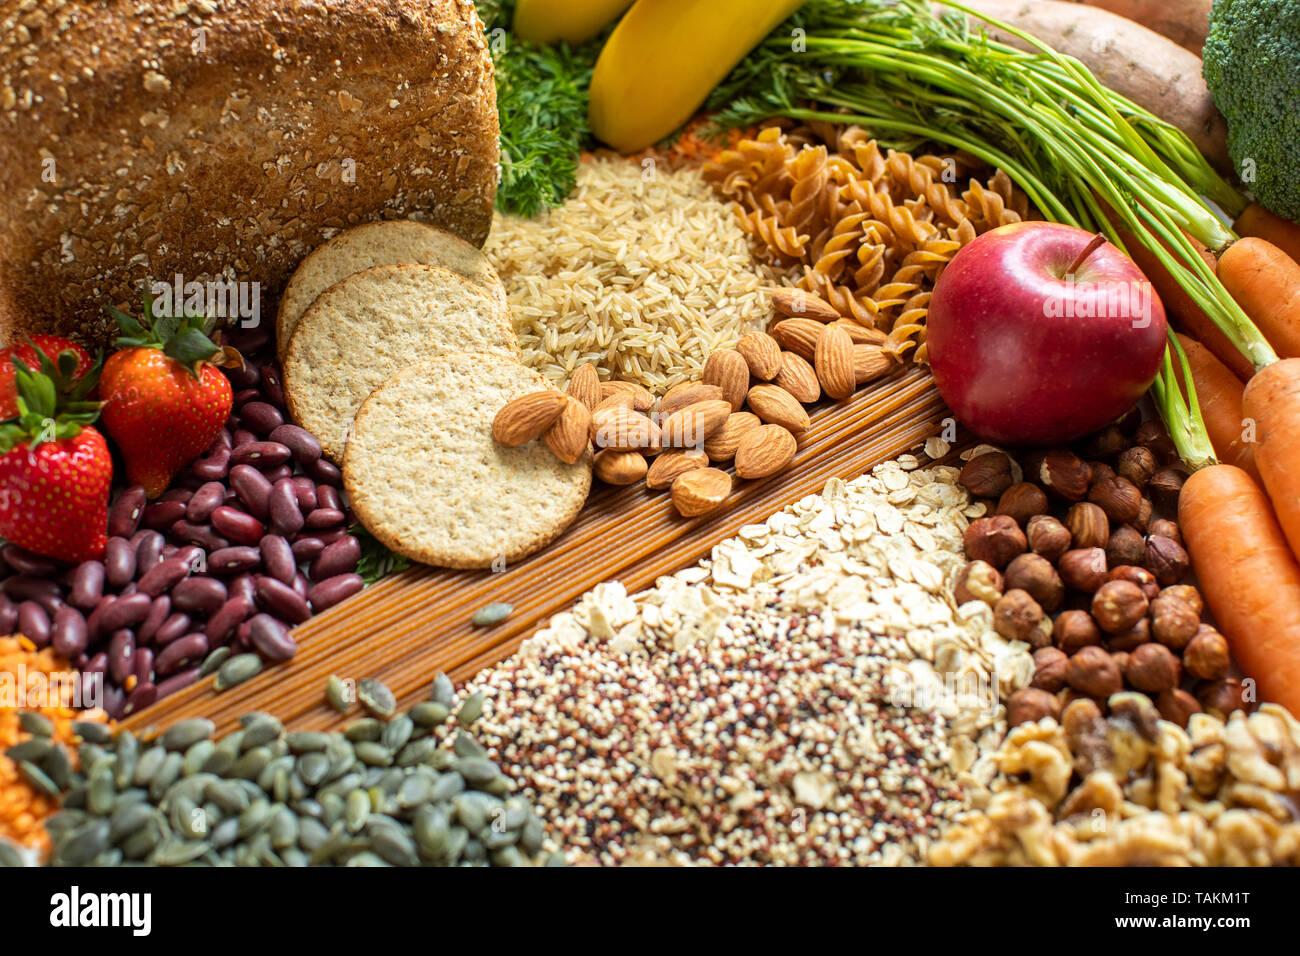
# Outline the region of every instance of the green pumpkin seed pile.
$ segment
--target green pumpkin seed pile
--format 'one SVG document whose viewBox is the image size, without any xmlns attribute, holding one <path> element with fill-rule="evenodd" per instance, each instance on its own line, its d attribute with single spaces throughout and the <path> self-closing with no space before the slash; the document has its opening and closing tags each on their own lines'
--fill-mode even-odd
<svg viewBox="0 0 1300 956">
<path fill-rule="evenodd" d="M 359 681 L 357 697 L 371 715 L 352 722 L 342 734 L 307 731 L 287 733 L 278 719 L 258 712 L 242 717 L 240 730 L 214 742 L 214 725 L 202 717 L 181 722 L 150 742 L 97 724 L 77 724 L 81 772 L 71 775 L 61 810 L 46 821 L 53 843 L 51 865 L 183 864 L 300 866 L 535 865 L 562 863 L 562 855 L 545 853 L 542 821 L 527 800 L 511 795 L 509 782 L 471 735 L 460 729 L 450 750 L 440 747 L 432 731 L 454 715 L 466 728 L 482 710 L 481 698 L 468 698 L 460 708 L 449 679 L 439 673 L 429 699 L 399 714 L 391 690 L 375 680 Z"/>
</svg>

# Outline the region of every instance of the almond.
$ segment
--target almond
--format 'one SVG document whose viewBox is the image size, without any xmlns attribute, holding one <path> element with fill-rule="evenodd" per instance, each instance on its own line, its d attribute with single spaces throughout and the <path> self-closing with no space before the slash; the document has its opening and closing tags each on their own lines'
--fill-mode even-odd
<svg viewBox="0 0 1300 956">
<path fill-rule="evenodd" d="M 705 453 L 697 449 L 669 449 L 661 454 L 650 464 L 645 481 L 648 488 L 654 490 L 662 490 L 670 487 L 677 477 L 691 470 L 708 467 L 709 459 Z"/>
<path fill-rule="evenodd" d="M 752 332 L 742 336 L 735 347 L 745 360 L 753 377 L 765 381 L 770 381 L 775 378 L 780 369 L 780 344 L 771 336 L 764 332 Z"/>
<path fill-rule="evenodd" d="M 660 428 L 647 417 L 622 404 L 598 409 L 591 416 L 591 438 L 598 448 L 622 451 L 640 451 L 658 446 L 660 442 Z"/>
<path fill-rule="evenodd" d="M 592 410 L 593 415 L 605 409 L 616 407 L 623 407 L 633 411 L 633 397 L 630 392 L 622 391 L 615 391 L 607 397 L 603 398 L 596 404 Z"/>
<path fill-rule="evenodd" d="M 590 411 L 595 409 L 602 399 L 602 391 L 598 371 L 592 363 L 585 363 L 577 368 L 570 376 L 565 392 L 579 401 Z"/>
<path fill-rule="evenodd" d="M 499 410 L 494 419 L 492 429 L 494 439 L 501 444 L 512 447 L 523 444 L 538 437 L 550 427 L 564 409 L 567 397 L 559 391 L 548 390 L 528 394 L 512 401 Z"/>
<path fill-rule="evenodd" d="M 814 358 L 816 343 L 826 326 L 811 319 L 797 318 L 786 319 L 772 326 L 770 334 L 782 348 L 793 352 L 810 361 Z"/>
<path fill-rule="evenodd" d="M 625 392 L 631 395 L 633 400 L 633 407 L 640 412 L 647 412 L 652 408 L 654 401 L 653 396 L 643 387 L 634 383 L 618 381 L 601 383 L 601 398 L 605 399 L 618 392 Z"/>
<path fill-rule="evenodd" d="M 830 304 L 816 295 L 801 289 L 786 287 L 778 287 L 770 290 L 773 306 L 779 312 L 787 316 L 810 318 L 822 322 L 832 322 L 840 317 L 839 312 Z"/>
<path fill-rule="evenodd" d="M 604 449 L 596 453 L 593 461 L 594 473 L 597 478 L 610 485 L 621 486 L 634 484 L 646 476 L 648 468 L 646 459 L 638 452 Z"/>
<path fill-rule="evenodd" d="M 706 400 L 677 411 L 660 420 L 663 447 L 686 447 L 701 448 L 706 440 L 722 428 L 731 413 L 731 405 L 723 400 Z"/>
<path fill-rule="evenodd" d="M 741 438 L 749 431 L 761 426 L 762 422 L 756 415 L 748 411 L 742 411 L 731 414 L 722 429 L 705 442 L 704 451 L 713 462 L 721 462 L 731 460 L 735 455 Z"/>
<path fill-rule="evenodd" d="M 693 404 L 710 400 L 726 400 L 722 389 L 716 385 L 708 385 L 698 382 L 683 382 L 668 390 L 660 402 L 659 411 L 661 419 Z"/>
<path fill-rule="evenodd" d="M 873 380 L 893 370 L 895 366 L 895 359 L 878 346 L 874 345 L 853 345 L 853 363 L 855 384 L 860 385 Z"/>
<path fill-rule="evenodd" d="M 703 367 L 702 380 L 707 385 L 714 385 L 721 389 L 724 399 L 730 403 L 732 412 L 737 411 L 743 406 L 750 382 L 749 365 L 738 350 L 732 349 L 719 349 L 710 354 Z"/>
<path fill-rule="evenodd" d="M 762 384 L 751 387 L 747 399 L 750 408 L 763 422 L 781 425 L 796 434 L 809 428 L 810 420 L 806 411 L 791 394 L 784 389 L 772 384 Z"/>
<path fill-rule="evenodd" d="M 768 424 L 748 431 L 741 439 L 735 455 L 735 470 L 738 477 L 749 479 L 760 479 L 775 474 L 788 466 L 796 453 L 797 443 L 793 435 L 785 428 L 776 424 Z"/>
<path fill-rule="evenodd" d="M 710 467 L 690 470 L 678 476 L 671 485 L 671 496 L 673 504 L 679 514 L 688 517 L 701 515 L 717 509 L 726 499 L 731 492 L 732 479 L 726 472 Z"/>
<path fill-rule="evenodd" d="M 587 451 L 591 418 L 591 413 L 583 402 L 570 394 L 561 413 L 545 434 L 545 441 L 553 453 L 562 461 L 573 464 Z"/>
<path fill-rule="evenodd" d="M 775 384 L 788 392 L 801 403 L 814 403 L 821 397 L 821 388 L 815 368 L 806 360 L 793 352 L 782 352 L 782 368 L 775 380 Z"/>
<path fill-rule="evenodd" d="M 828 396 L 842 401 L 852 395 L 856 387 L 853 343 L 847 331 L 832 324 L 826 328 L 817 342 L 814 359 L 817 378 Z"/>
<path fill-rule="evenodd" d="M 862 344 L 882 345 L 888 340 L 885 333 L 876 329 L 867 327 L 851 319 L 843 318 L 832 324 L 838 327 L 844 329 L 849 335 L 855 345 Z"/>
</svg>

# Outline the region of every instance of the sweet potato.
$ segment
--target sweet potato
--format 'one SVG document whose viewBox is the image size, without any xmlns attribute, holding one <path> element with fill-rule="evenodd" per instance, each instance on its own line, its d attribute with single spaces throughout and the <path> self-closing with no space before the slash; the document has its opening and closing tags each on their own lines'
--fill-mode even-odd
<svg viewBox="0 0 1300 956">
<path fill-rule="evenodd" d="M 1133 21 L 1175 42 L 1199 56 L 1207 36 L 1209 14 L 1214 0 L 1071 0 L 1105 10 Z"/>
</svg>

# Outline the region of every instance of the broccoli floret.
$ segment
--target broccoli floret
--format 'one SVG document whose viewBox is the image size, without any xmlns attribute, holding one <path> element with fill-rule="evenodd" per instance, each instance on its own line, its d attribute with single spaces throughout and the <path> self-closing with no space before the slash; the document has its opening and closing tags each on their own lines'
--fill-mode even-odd
<svg viewBox="0 0 1300 956">
<path fill-rule="evenodd" d="M 1243 181 L 1263 206 L 1288 219 L 1300 220 L 1300 68 L 1300 0 L 1215 0 L 1210 18 L 1210 28 L 1203 52 L 1203 74 L 1216 104 L 1227 121 L 1229 152 Z"/>
</svg>

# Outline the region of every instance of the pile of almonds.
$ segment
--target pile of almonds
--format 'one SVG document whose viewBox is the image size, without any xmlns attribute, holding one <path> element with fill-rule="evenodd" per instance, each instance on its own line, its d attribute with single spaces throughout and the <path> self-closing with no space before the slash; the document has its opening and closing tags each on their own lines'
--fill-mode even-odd
<svg viewBox="0 0 1300 956">
<path fill-rule="evenodd" d="M 848 399 L 858 386 L 892 371 L 896 361 L 883 351 L 884 334 L 841 317 L 827 302 L 800 290 L 783 288 L 770 290 L 779 315 L 768 331 L 748 333 L 733 347 L 712 352 L 705 363 L 700 381 L 683 382 L 669 390 L 657 404 L 645 387 L 629 382 L 600 382 L 595 366 L 586 363 L 571 374 L 566 393 L 542 390 L 510 402 L 497 413 L 492 427 L 495 440 L 511 447 L 542 437 L 561 461 L 576 462 L 593 442 L 595 476 L 610 485 L 630 485 L 642 480 L 652 490 L 669 489 L 673 505 L 682 516 L 700 516 L 721 507 L 732 492 L 732 475 L 716 466 L 732 461 L 737 478 L 759 480 L 783 471 L 795 457 L 799 437 L 811 424 L 805 407 L 826 396 L 838 400 Z"/>
<path fill-rule="evenodd" d="M 989 500 L 989 514 L 969 524 L 964 542 L 968 564 L 960 575 L 955 596 L 959 603 L 976 599 L 992 605 L 996 632 L 1009 639 L 1025 641 L 1032 647 L 1036 668 L 1031 685 L 1016 692 L 1006 703 L 1013 724 L 1060 716 L 1072 699 L 1089 698 L 1105 713 L 1109 697 L 1127 689 L 1150 695 L 1163 717 L 1184 727 L 1193 713 L 1205 711 L 1221 717 L 1248 706 L 1241 681 L 1229 676 L 1228 641 L 1201 617 L 1205 607 L 1197 588 L 1183 582 L 1191 567 L 1174 515 L 1184 477 L 1172 443 L 1160 422 L 1141 422 L 1136 411 L 1071 449 L 1056 449 L 1015 458 L 984 446 L 965 463 L 960 481 L 974 496 Z"/>
</svg>

